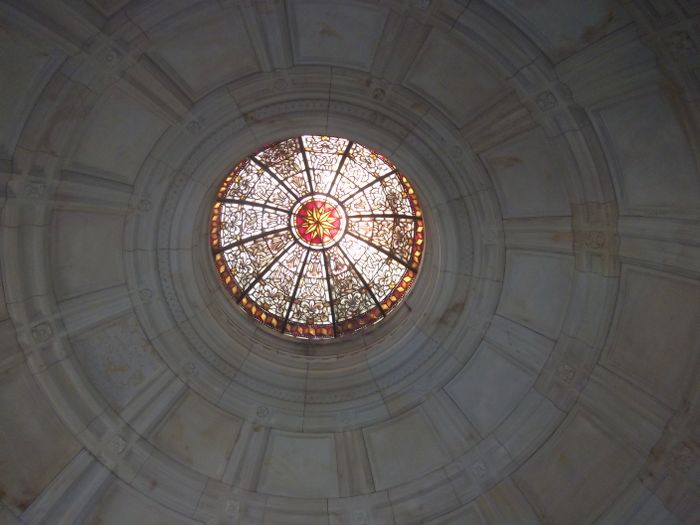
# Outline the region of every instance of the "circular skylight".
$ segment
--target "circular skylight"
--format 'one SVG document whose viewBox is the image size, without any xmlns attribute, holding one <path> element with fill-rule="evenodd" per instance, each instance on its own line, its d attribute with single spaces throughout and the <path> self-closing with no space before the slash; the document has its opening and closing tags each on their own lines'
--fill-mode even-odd
<svg viewBox="0 0 700 525">
<path fill-rule="evenodd" d="M 240 306 L 257 320 L 282 333 L 303 338 L 331 338 L 352 332 L 380 321 L 399 304 L 415 281 L 424 247 L 424 229 L 422 213 L 415 193 L 407 178 L 385 157 L 355 142 L 343 138 L 324 136 L 300 136 L 270 145 L 240 162 L 222 182 L 212 212 L 210 238 L 216 266 L 222 281 Z"/>
</svg>

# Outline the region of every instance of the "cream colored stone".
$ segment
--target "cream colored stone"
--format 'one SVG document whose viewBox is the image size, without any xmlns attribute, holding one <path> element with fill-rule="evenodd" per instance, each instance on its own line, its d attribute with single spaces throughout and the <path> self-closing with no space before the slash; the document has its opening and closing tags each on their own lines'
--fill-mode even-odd
<svg viewBox="0 0 700 525">
<path fill-rule="evenodd" d="M 117 215 L 106 215 L 67 210 L 55 212 L 50 242 L 52 254 L 52 272 L 56 279 L 55 293 L 62 299 L 120 284 L 124 279 L 124 269 L 120 243 L 123 225 L 123 218 Z M 80 231 L 81 235 L 75 235 L 75 231 Z"/>
<path fill-rule="evenodd" d="M 8 318 L 7 303 L 7 299 L 5 293 L 3 281 L 3 269 L 0 264 L 0 319 L 4 320 Z M 0 239 L 2 239 L 2 233 L 0 233 Z"/>
<path fill-rule="evenodd" d="M 301 64 L 342 64 L 343 66 L 368 70 L 382 35 L 382 31 L 388 11 L 372 5 L 354 0 L 342 2 L 323 0 L 302 0 L 290 4 L 289 23 L 295 62 Z"/>
<path fill-rule="evenodd" d="M 639 459 L 600 425 L 592 415 L 580 410 L 575 410 L 555 434 L 515 475 L 517 482 L 546 522 L 576 525 L 591 522 L 592 518 L 606 508 L 634 476 Z"/>
<path fill-rule="evenodd" d="M 0 1 L 0 267 L 4 299 L 0 301 L 0 461 L 0 489 L 8 494 L 0 505 L 0 519 L 16 525 L 14 497 L 27 489 L 33 503 L 21 516 L 21 523 L 229 525 L 590 524 L 666 525 L 697 522 L 698 436 L 698 286 L 700 281 L 697 58 L 700 45 L 693 1 L 417 0 L 200 0 Z M 278 336 L 244 316 L 224 290 L 212 264 L 207 234 L 210 208 L 221 180 L 241 158 L 265 143 L 306 132 L 346 135 L 388 155 L 413 180 L 425 213 L 427 240 L 421 274 L 407 302 L 383 323 L 338 341 L 315 344 Z M 104 374 L 104 363 L 116 363 L 124 373 Z"/>
<path fill-rule="evenodd" d="M 447 514 L 429 521 L 425 525 L 488 525 L 488 523 L 476 504 L 469 504 Z"/>
<path fill-rule="evenodd" d="M 675 273 L 696 279 L 700 278 L 700 226 L 697 222 L 647 217 L 625 217 L 620 219 L 620 256 L 630 264 L 646 265 L 671 274 Z"/>
<path fill-rule="evenodd" d="M 95 505 L 93 510 L 85 521 L 86 525 L 122 525 L 129 523 L 144 525 L 160 525 L 164 523 L 175 525 L 193 525 L 201 523 L 185 516 L 172 511 L 154 502 L 135 490 L 120 482 L 116 482 Z"/>
<path fill-rule="evenodd" d="M 626 215 L 657 215 L 682 216 L 689 213 L 697 218 L 697 204 L 700 197 L 700 182 L 697 175 L 697 165 L 691 149 L 692 132 L 675 96 L 670 90 L 657 90 L 636 95 L 620 103 L 599 109 L 599 117 L 604 127 L 605 146 L 609 155 L 620 208 Z"/>
<path fill-rule="evenodd" d="M 102 326 L 97 330 L 76 339 L 73 344 L 73 348 L 85 371 L 95 387 L 105 396 L 115 409 L 122 410 L 134 396 L 142 390 L 164 366 L 154 349 L 144 335 L 135 318 L 130 316 Z"/>
<path fill-rule="evenodd" d="M 22 358 L 20 355 L 21 349 L 17 340 L 16 331 L 11 320 L 7 319 L 0 322 L 0 341 L 2 341 L 2 345 L 0 345 L 0 369 L 5 367 L 3 365 L 12 363 Z"/>
<path fill-rule="evenodd" d="M 443 35 L 433 34 L 428 39 L 413 65 L 407 78 L 407 84 L 423 93 L 444 110 L 449 117 L 460 127 L 477 114 L 480 108 L 486 105 L 498 95 L 502 88 L 501 81 L 493 70 L 483 65 L 480 59 L 469 49 L 452 39 Z"/>
<path fill-rule="evenodd" d="M 496 437 L 508 451 L 511 457 L 516 460 L 527 458 L 547 440 L 564 418 L 564 413 L 557 409 L 550 401 L 543 397 L 534 390 L 530 390 L 516 407 L 498 427 L 495 432 Z"/>
<path fill-rule="evenodd" d="M 128 0 L 88 0 L 89 2 L 102 12 L 106 16 L 110 16 L 121 9 L 124 5 L 128 3 Z"/>
<path fill-rule="evenodd" d="M 492 435 L 485 438 L 461 457 L 446 466 L 445 470 L 450 480 L 456 494 L 463 504 L 471 501 L 492 487 L 506 476 L 510 474 L 515 466 L 506 448 L 499 443 L 496 438 Z"/>
<path fill-rule="evenodd" d="M 447 508 L 454 508 L 458 503 L 458 498 L 452 485 L 444 470 L 437 470 L 416 480 L 389 490 L 389 496 L 396 522 L 408 525 L 415 525 L 423 522 L 426 517 L 438 514 Z"/>
<path fill-rule="evenodd" d="M 302 498 L 339 496 L 338 475 L 334 437 L 328 434 L 304 434 L 273 431 L 269 439 L 267 453 L 262 468 L 258 490 L 263 493 Z"/>
<path fill-rule="evenodd" d="M 549 338 L 557 338 L 562 324 L 573 283 L 573 257 L 510 250 L 507 255 L 506 271 L 502 294 L 498 308 L 498 314 L 522 324 Z"/>
<path fill-rule="evenodd" d="M 84 515 L 83 511 L 94 503 L 114 482 L 115 478 L 105 466 L 83 449 L 73 457 L 69 464 L 58 473 L 43 492 L 27 510 L 22 513 L 22 523 L 29 524 L 59 523 L 65 522 L 68 517 L 73 516 Z"/>
<path fill-rule="evenodd" d="M 4 82 L 0 85 L 0 113 L 5 116 L 0 123 L 0 156 L 4 158 L 11 158 L 15 146 L 15 142 L 24 123 L 28 109 L 34 102 L 39 90 L 43 87 L 47 79 L 45 69 L 52 70 L 51 56 L 45 51 L 27 46 L 28 42 L 20 40 L 17 35 L 4 30 L 0 36 L 0 69 L 3 73 Z"/>
<path fill-rule="evenodd" d="M 151 500 L 166 507 L 186 516 L 193 515 L 206 485 L 207 477 L 176 461 L 162 453 L 158 449 L 154 449 L 137 473 L 130 485 Z"/>
<path fill-rule="evenodd" d="M 238 9 L 230 9 L 201 16 L 189 16 L 185 23 L 179 26 L 172 37 L 162 42 L 155 50 L 157 60 L 164 62 L 171 75 L 179 82 L 192 99 L 196 99 L 227 82 L 257 71 L 259 66 L 244 23 Z"/>
<path fill-rule="evenodd" d="M 562 174 L 563 167 L 558 151 L 552 146 L 542 129 L 533 129 L 483 153 L 482 157 L 492 177 L 504 218 L 555 216 L 566 216 L 571 214 L 571 210 L 565 184 L 565 179 Z"/>
<path fill-rule="evenodd" d="M 2 446 L 0 450 L 0 500 L 15 512 L 20 513 L 26 510 L 52 479 L 71 459 L 81 449 L 79 444 L 58 418 L 29 372 L 26 366 L 22 365 L 0 373 L 0 442 Z"/>
<path fill-rule="evenodd" d="M 0 524 L 5 525 L 22 525 L 18 518 L 13 515 L 9 510 L 1 506 L 0 507 Z"/>
<path fill-rule="evenodd" d="M 165 129 L 165 123 L 163 119 L 141 103 L 134 99 L 117 87 L 105 94 L 88 118 L 84 133 L 84 137 L 74 156 L 73 166 L 79 171 L 93 172 L 99 176 L 130 184 L 135 180 L 142 162 L 160 135 Z"/>
<path fill-rule="evenodd" d="M 448 393 L 483 437 L 488 434 L 517 406 L 534 381 L 534 375 L 487 343 L 483 343 L 477 352 L 460 373 L 445 387 Z"/>
<path fill-rule="evenodd" d="M 516 12 L 516 20 L 525 24 L 529 34 L 539 42 L 552 60 L 556 62 L 595 42 L 629 22 L 629 18 L 623 8 L 611 0 L 594 0 L 584 5 L 574 0 L 545 0 L 534 4 L 523 0 L 505 0 L 499 7 Z"/>
<path fill-rule="evenodd" d="M 673 407 L 678 407 L 693 376 L 693 370 L 700 356 L 700 284 L 667 274 L 649 271 L 633 267 L 624 267 L 615 320 L 602 360 L 606 365 L 628 378 L 640 387 Z"/>
<path fill-rule="evenodd" d="M 218 479 L 222 477 L 228 460 L 237 440 L 241 425 L 241 421 L 213 406 L 195 394 L 189 394 L 170 415 L 154 436 L 153 442 L 157 447 L 177 460 L 211 477 Z"/>
<path fill-rule="evenodd" d="M 489 524 L 496 524 L 507 523 L 510 525 L 527 525 L 541 523 L 539 519 L 517 485 L 508 477 L 484 494 L 479 500 L 479 505 L 487 519 Z"/>
<path fill-rule="evenodd" d="M 366 444 L 376 489 L 381 490 L 414 479 L 442 466 L 448 457 L 447 453 L 431 423 L 420 410 L 415 410 L 395 419 L 364 429 Z M 409 462 L 401 461 L 407 455 L 413 459 Z"/>
<path fill-rule="evenodd" d="M 370 495 L 347 498 L 328 499 L 329 525 L 366 525 L 375 523 L 384 524 L 382 523 L 394 524 L 395 522 L 392 506 L 388 496 L 387 492 L 376 492 Z"/>
<path fill-rule="evenodd" d="M 318 499 L 288 498 L 269 496 L 266 501 L 266 506 L 262 525 L 326 525 L 328 522 L 327 510 L 328 512 L 328 500 Z"/>
<path fill-rule="evenodd" d="M 349 432 L 335 433 L 335 439 L 336 455 L 338 467 L 339 496 L 355 496 L 359 494 L 368 494 L 374 492 L 374 484 L 367 455 L 363 433 L 359 430 Z"/>
</svg>

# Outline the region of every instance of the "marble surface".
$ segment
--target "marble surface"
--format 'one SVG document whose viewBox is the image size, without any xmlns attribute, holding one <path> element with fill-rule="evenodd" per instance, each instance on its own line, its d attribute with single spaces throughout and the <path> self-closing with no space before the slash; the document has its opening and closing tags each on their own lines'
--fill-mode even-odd
<svg viewBox="0 0 700 525">
<path fill-rule="evenodd" d="M 698 174 L 698 29 L 696 5 L 686 0 L 566 1 L 359 0 L 39 1 L 0 3 L 0 295 L 0 523 L 265 525 L 630 524 L 698 524 L 700 455 L 700 178 Z M 269 142 L 304 132 L 348 136 L 385 153 L 409 176 L 424 206 L 427 242 L 418 281 L 402 307 L 377 326 L 327 345 L 299 342 L 266 331 L 241 313 L 219 282 L 207 245 L 209 211 L 219 182 L 237 160 Z"/>
</svg>

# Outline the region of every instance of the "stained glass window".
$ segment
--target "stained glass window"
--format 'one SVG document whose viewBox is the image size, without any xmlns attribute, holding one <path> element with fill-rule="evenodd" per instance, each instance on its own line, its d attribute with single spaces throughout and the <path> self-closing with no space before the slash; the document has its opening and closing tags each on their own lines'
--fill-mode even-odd
<svg viewBox="0 0 700 525">
<path fill-rule="evenodd" d="M 324 136 L 301 136 L 275 143 L 244 159 L 227 176 L 220 187 L 212 213 L 210 237 L 215 263 L 222 282 L 241 306 L 257 320 L 285 334 L 303 338 L 330 338 L 349 333 L 378 322 L 400 303 L 415 281 L 424 247 L 424 223 L 417 197 L 407 178 L 385 157 L 355 142 L 343 138 Z"/>
</svg>

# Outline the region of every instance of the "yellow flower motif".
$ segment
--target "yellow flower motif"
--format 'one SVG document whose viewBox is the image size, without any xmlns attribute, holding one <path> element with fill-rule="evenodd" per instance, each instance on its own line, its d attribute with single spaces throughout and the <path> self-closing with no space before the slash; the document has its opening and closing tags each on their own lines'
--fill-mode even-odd
<svg viewBox="0 0 700 525">
<path fill-rule="evenodd" d="M 306 216 L 302 227 L 310 234 L 312 238 L 317 238 L 321 240 L 329 236 L 334 228 L 334 223 L 333 210 L 325 209 L 313 208 Z"/>
</svg>

